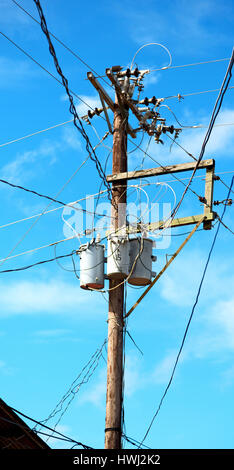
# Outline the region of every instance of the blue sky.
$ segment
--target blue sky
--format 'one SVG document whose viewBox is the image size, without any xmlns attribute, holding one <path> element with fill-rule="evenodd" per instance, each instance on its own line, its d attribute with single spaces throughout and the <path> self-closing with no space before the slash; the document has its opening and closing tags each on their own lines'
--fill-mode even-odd
<svg viewBox="0 0 234 470">
<path fill-rule="evenodd" d="M 46 419 L 95 351 L 101 347 L 107 334 L 107 304 L 101 293 L 82 292 L 70 261 L 61 261 L 63 268 L 55 262 L 17 273 L 1 274 L 0 282 L 1 326 L 0 370 L 1 396 L 10 405 L 39 420 Z M 145 443 L 152 448 L 233 448 L 234 336 L 234 316 L 232 234 L 221 227 L 199 301 L 172 385 Z M 118 1 L 82 2 L 42 1 L 49 29 L 76 52 L 101 75 L 112 65 L 129 65 L 137 49 L 147 42 L 163 43 L 171 52 L 173 66 L 230 57 L 233 45 L 233 2 L 204 1 L 192 2 L 125 1 L 124 5 Z M 126 367 L 125 412 L 126 434 L 138 440 L 142 439 L 168 382 L 192 307 L 215 230 L 197 233 L 147 297 L 129 319 L 128 330 L 143 353 L 138 351 L 127 335 L 126 340 Z M 64 88 L 1 36 L 0 63 L 1 67 L 0 82 L 2 116 L 0 145 L 71 119 Z M 68 124 L 9 145 L 1 146 L 1 178 L 54 197 L 86 157 L 85 145 L 77 131 Z M 103 354 L 94 373 L 87 383 L 83 384 L 56 429 L 95 448 L 103 448 L 105 411 L 106 351 L 103 347 Z M 145 80 L 144 96 L 164 97 L 220 88 L 228 62 L 222 61 L 204 65 L 152 72 Z M 45 215 L 30 229 L 34 218 L 1 229 L 0 259 L 4 259 L 19 241 L 12 256 L 65 238 L 62 211 L 58 210 Z M 56 76 L 56 71 L 45 39 L 39 27 L 10 0 L 1 0 L 1 30 Z M 39 213 L 46 208 L 48 201 L 3 185 L 0 189 L 1 203 L 1 226 Z M 218 93 L 214 92 L 165 101 L 183 125 L 207 125 Z M 233 174 L 233 126 L 214 127 L 204 158 L 215 158 L 217 171 L 228 186 Z M 92 106 L 98 104 L 97 94 L 86 78 L 87 68 L 60 45 L 54 42 L 59 62 L 72 90 Z M 59 195 L 61 201 L 70 202 L 100 191 L 100 180 L 93 162 L 88 161 Z M 165 138 L 164 147 L 151 142 L 148 152 L 162 164 L 189 162 L 189 156 L 175 144 L 170 151 L 170 141 Z M 137 55 L 137 65 L 142 68 L 161 68 L 167 64 L 168 56 L 162 48 L 150 45 Z M 0 269 L 16 268 L 54 257 L 54 248 L 50 247 L 1 262 Z M 194 155 L 198 155 L 206 129 L 184 129 L 178 142 Z M 234 123 L 233 89 L 227 91 L 217 123 Z M 166 254 L 173 254 L 184 237 L 173 237 L 170 245 L 154 253 L 159 257 L 154 269 L 158 272 L 165 263 Z M 181 216 L 202 212 L 202 207 L 194 196 L 187 194 L 180 211 Z M 79 240 L 71 240 L 58 245 L 56 253 L 61 255 L 79 247 Z M 97 153 L 104 167 L 111 145 L 110 136 L 103 146 L 98 148 Z M 133 169 L 141 163 L 142 152 L 129 153 L 129 168 Z M 103 119 L 94 118 L 93 125 L 101 138 L 107 130 Z M 219 201 L 226 197 L 227 189 L 216 181 L 214 198 Z M 131 307 L 141 292 L 127 287 L 127 306 Z M 184 187 L 169 177 L 163 179 L 169 183 L 179 199 Z M 37 18 L 37 12 L 32 1 L 22 0 L 21 4 Z M 233 228 L 233 207 L 227 207 L 225 223 Z M 167 107 L 160 109 L 169 124 L 177 124 Z M 192 187 L 201 194 L 204 189 L 204 180 L 198 177 Z M 94 147 L 99 140 L 91 127 L 85 126 Z M 77 112 L 82 116 L 88 109 L 76 99 Z M 172 202 L 172 192 L 162 196 L 161 202 Z M 50 440 L 50 445 L 57 448 L 70 445 Z M 146 157 L 144 167 L 153 167 L 153 162 Z M 154 187 L 148 190 L 149 198 L 155 197 Z M 111 156 L 107 165 L 107 173 L 111 173 Z M 50 420 L 47 424 L 53 426 L 56 421 Z M 129 152 L 135 147 L 129 142 Z M 47 210 L 58 207 L 54 203 Z M 141 145 L 146 148 L 146 138 Z M 172 233 L 184 232 L 183 228 Z"/>
</svg>

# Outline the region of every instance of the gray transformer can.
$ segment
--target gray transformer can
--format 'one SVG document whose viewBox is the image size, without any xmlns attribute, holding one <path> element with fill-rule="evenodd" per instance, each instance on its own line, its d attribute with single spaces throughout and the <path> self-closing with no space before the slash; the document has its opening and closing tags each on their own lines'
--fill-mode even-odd
<svg viewBox="0 0 234 470">
<path fill-rule="evenodd" d="M 152 254 L 152 250 L 156 243 L 152 240 L 147 238 L 135 238 L 130 240 L 130 263 L 129 272 L 131 273 L 127 283 L 138 286 L 144 286 L 150 284 L 152 276 L 156 273 L 152 273 L 152 261 L 156 259 Z"/>
<path fill-rule="evenodd" d="M 104 288 L 104 262 L 105 246 L 95 242 L 91 242 L 80 246 L 78 252 L 80 259 L 80 287 L 87 290 L 92 289 L 99 290 Z"/>
<path fill-rule="evenodd" d="M 129 267 L 130 247 L 129 240 L 126 238 L 111 237 L 113 238 L 109 238 L 108 243 L 107 269 L 107 275 L 108 279 L 112 279 L 116 280 L 120 279 L 124 279 L 128 276 L 129 272 Z"/>
</svg>

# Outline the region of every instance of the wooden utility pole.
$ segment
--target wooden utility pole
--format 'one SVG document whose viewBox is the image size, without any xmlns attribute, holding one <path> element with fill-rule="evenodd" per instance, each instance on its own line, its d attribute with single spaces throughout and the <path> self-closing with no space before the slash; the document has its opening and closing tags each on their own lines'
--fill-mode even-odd
<svg viewBox="0 0 234 470">
<path fill-rule="evenodd" d="M 204 213 L 181 218 L 172 218 L 170 222 L 170 228 L 196 224 L 196 226 L 171 259 L 165 266 L 128 313 L 124 312 L 124 279 L 110 279 L 109 284 L 108 344 L 107 375 L 106 411 L 105 434 L 105 449 L 121 449 L 123 396 L 123 346 L 124 320 L 136 307 L 146 294 L 158 280 L 199 226 L 203 223 L 203 228 L 208 230 L 212 229 L 212 221 L 216 218 L 212 208 L 213 197 L 214 167 L 215 163 L 213 159 L 201 161 L 197 167 L 197 162 L 192 162 L 176 165 L 163 166 L 131 172 L 127 171 L 127 134 L 135 138 L 138 131 L 143 131 L 154 137 L 157 143 L 163 143 L 161 138 L 165 132 L 169 132 L 177 138 L 181 129 L 166 125 L 165 119 L 160 117 L 159 106 L 163 98 L 156 99 L 155 96 L 138 101 L 133 99 L 134 88 L 138 88 L 138 93 L 142 91 L 142 79 L 149 70 L 123 70 L 119 65 L 106 70 L 106 74 L 115 89 L 116 95 L 115 103 L 92 73 L 88 72 L 87 77 L 99 94 L 103 109 L 96 109 L 83 118 L 87 123 L 95 115 L 103 111 L 106 118 L 109 132 L 113 134 L 113 157 L 112 174 L 106 177 L 107 182 L 112 184 L 112 226 L 109 235 L 114 234 L 118 237 L 123 235 L 122 227 L 126 229 L 125 235 L 141 232 L 142 227 L 141 223 L 136 226 L 126 226 L 126 209 L 127 199 L 127 182 L 131 179 L 156 176 L 200 169 L 206 170 L 205 187 L 205 197 L 197 196 L 204 205 Z M 168 227 L 164 220 L 144 224 L 144 228 L 148 231 L 153 231 Z M 128 110 L 132 111 L 140 126 L 134 130 L 128 122 Z M 114 114 L 113 131 L 107 112 L 107 106 Z M 154 108 L 149 106 L 153 104 Z"/>
<path fill-rule="evenodd" d="M 124 322 L 123 318 L 124 300 L 124 282 L 120 286 L 121 280 L 109 280 L 109 288 L 110 286 L 109 296 L 108 335 L 107 381 L 106 406 L 105 439 L 105 449 L 121 449 L 122 405 L 123 399 L 122 393 L 123 381 L 123 334 Z M 116 108 L 114 112 L 113 147 L 113 163 L 112 165 L 113 173 L 127 172 L 127 129 L 128 113 L 127 109 L 124 117 L 123 109 L 116 94 Z M 126 194 L 126 179 L 119 182 L 113 182 L 112 187 L 112 222 L 113 228 L 116 232 L 120 227 L 120 207 L 123 208 L 122 204 L 126 204 L 127 199 Z"/>
</svg>

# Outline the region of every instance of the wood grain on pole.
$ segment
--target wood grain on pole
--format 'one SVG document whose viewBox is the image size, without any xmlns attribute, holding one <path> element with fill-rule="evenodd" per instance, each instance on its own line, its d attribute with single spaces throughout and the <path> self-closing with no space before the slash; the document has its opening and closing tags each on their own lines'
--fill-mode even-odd
<svg viewBox="0 0 234 470">
<path fill-rule="evenodd" d="M 106 406 L 105 441 L 105 449 L 121 449 L 122 398 L 123 357 L 123 332 L 124 284 L 120 285 L 119 287 L 115 288 L 121 282 L 118 280 L 110 280 L 109 285 L 110 289 L 109 294 L 108 334 L 107 383 Z M 127 119 L 128 115 L 126 111 L 126 118 L 124 118 L 118 107 L 114 112 L 113 156 L 113 173 L 121 173 L 127 171 Z M 122 180 L 121 184 L 113 182 L 112 189 L 112 214 L 115 231 L 119 228 L 119 203 L 126 203 L 126 181 Z M 118 100 L 116 97 L 116 102 L 118 105 Z"/>
</svg>

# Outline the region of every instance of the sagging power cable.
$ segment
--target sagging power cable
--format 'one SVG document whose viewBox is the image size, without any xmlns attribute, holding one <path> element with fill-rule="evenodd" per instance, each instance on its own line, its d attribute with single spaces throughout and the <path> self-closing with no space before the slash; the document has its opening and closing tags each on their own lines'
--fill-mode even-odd
<svg viewBox="0 0 234 470">
<path fill-rule="evenodd" d="M 225 214 L 226 208 L 227 207 L 225 204 L 222 214 L 218 223 L 216 231 L 213 240 L 207 259 L 198 289 L 196 297 L 185 331 L 175 362 L 172 372 L 171 376 L 165 390 L 161 399 L 158 407 L 142 440 L 139 447 L 140 448 L 148 435 L 153 424 L 161 408 L 163 402 L 170 387 L 173 380 L 174 375 L 183 349 L 190 325 L 193 317 L 196 306 L 197 306 L 205 276 L 209 265 L 210 260 L 216 241 L 220 228 L 222 220 Z M 234 181 L 234 177 L 232 177 L 232 181 L 228 192 L 227 199 L 229 198 L 232 188 Z"/>
<path fill-rule="evenodd" d="M 106 180 L 106 175 L 105 175 L 100 162 L 85 130 L 82 122 L 78 115 L 76 108 L 74 104 L 73 97 L 70 92 L 67 78 L 64 75 L 58 61 L 54 47 L 52 43 L 43 11 L 39 0 L 33 0 L 36 6 L 39 14 L 41 24 L 41 28 L 46 37 L 47 41 L 48 41 L 50 54 L 52 55 L 56 69 L 61 79 L 66 92 L 69 99 L 70 105 L 69 110 L 73 117 L 73 121 L 74 125 L 79 132 L 86 141 L 86 149 L 92 161 L 94 161 L 99 175 L 108 191 L 108 198 L 112 203 L 111 192 L 111 188 L 110 184 Z"/>
</svg>

